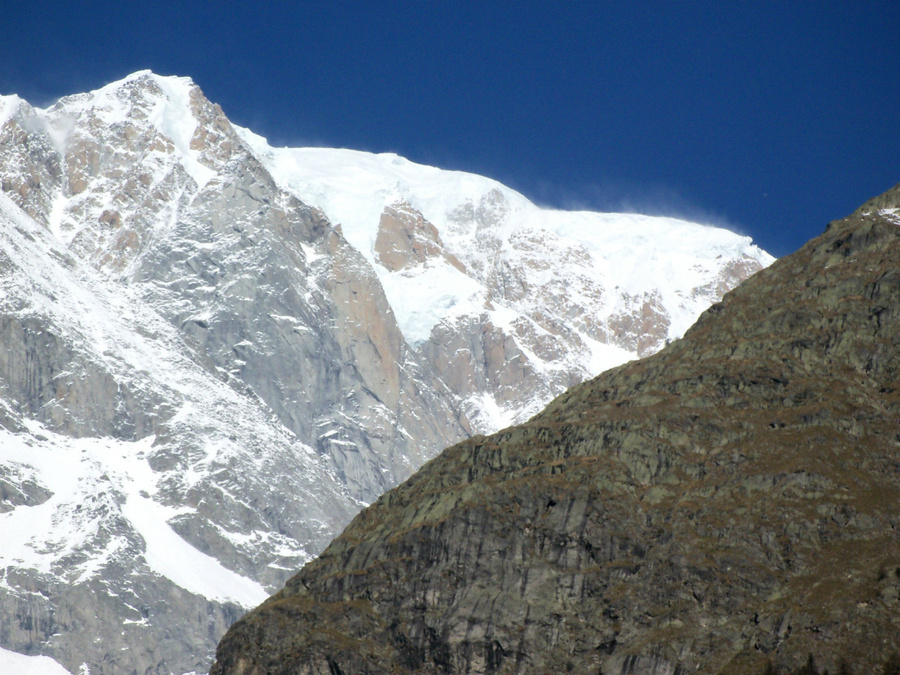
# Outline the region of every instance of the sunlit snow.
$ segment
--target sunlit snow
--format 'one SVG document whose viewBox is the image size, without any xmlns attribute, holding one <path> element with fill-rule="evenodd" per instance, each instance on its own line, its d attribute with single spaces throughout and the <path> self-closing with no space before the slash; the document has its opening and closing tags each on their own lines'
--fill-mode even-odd
<svg viewBox="0 0 900 675">
<path fill-rule="evenodd" d="M 50 657 L 44 656 L 29 656 L 9 651 L 0 647 L 0 674 L 5 675 L 73 675 Z"/>
<path fill-rule="evenodd" d="M 308 456 L 312 478 L 317 472 L 315 454 L 272 425 L 271 417 L 230 387 L 216 380 L 183 354 L 177 330 L 124 288 L 112 294 L 89 268 L 62 264 L 67 255 L 54 244 L 51 236 L 0 193 L 0 242 L 10 264 L 26 267 L 29 274 L 18 274 L 9 265 L 0 292 L 0 305 L 44 318 L 59 339 L 89 357 L 94 366 L 131 385 L 133 392 L 155 391 L 175 408 L 170 427 L 188 434 L 203 427 L 205 438 L 197 439 L 202 452 L 180 478 L 186 484 L 208 474 L 209 465 L 236 455 L 239 446 L 229 438 L 252 438 L 258 443 Z M 0 569 L 11 566 L 64 575 L 75 581 L 93 576 L 113 557 L 122 553 L 132 543 L 121 536 L 109 536 L 102 551 L 93 549 L 88 561 L 73 569 L 58 567 L 64 558 L 86 546 L 90 550 L 103 520 L 96 513 L 121 514 L 141 541 L 141 554 L 149 568 L 189 591 L 214 600 L 230 600 L 251 608 L 268 596 L 262 586 L 227 569 L 183 540 L 167 523 L 185 510 L 163 506 L 155 497 L 160 476 L 152 471 L 145 458 L 154 440 L 152 436 L 133 443 L 106 438 L 60 436 L 25 418 L 28 433 L 0 429 L 0 462 L 53 494 L 45 503 L 32 506 L 22 505 L 0 516 Z M 263 462 L 265 457 L 247 457 L 250 461 Z"/>
<path fill-rule="evenodd" d="M 439 262 L 393 273 L 376 263 L 374 248 L 380 217 L 386 206 L 405 200 L 436 226 L 447 249 L 469 266 L 490 268 L 499 258 L 521 259 L 523 253 L 510 243 L 520 236 L 533 236 L 551 261 L 559 252 L 585 251 L 585 268 L 613 293 L 602 303 L 590 307 L 599 322 L 623 310 L 625 300 L 656 292 L 671 314 L 670 338 L 678 338 L 710 303 L 709 297 L 691 297 L 692 290 L 714 281 L 724 261 L 745 256 L 767 267 L 774 259 L 752 243 L 750 238 L 722 229 L 671 218 L 644 215 L 561 211 L 537 207 L 522 195 L 489 178 L 417 164 L 393 154 L 376 154 L 344 149 L 312 148 L 271 148 L 263 138 L 246 129 L 238 128 L 239 134 L 265 164 L 279 184 L 305 202 L 320 207 L 375 268 L 406 340 L 414 346 L 427 339 L 433 325 L 466 312 L 478 314 L 489 295 L 487 289 L 456 271 L 448 264 Z M 490 236 L 500 243 L 500 249 L 485 250 L 474 223 L 462 228 L 454 215 L 466 210 L 475 213 L 479 208 L 490 217 Z M 628 353 L 614 348 L 593 363 L 612 363 Z"/>
<path fill-rule="evenodd" d="M 19 106 L 22 102 L 22 99 L 15 95 L 5 95 L 0 97 L 0 128 L 17 112 Z"/>
<path fill-rule="evenodd" d="M 74 439 L 57 435 L 29 421 L 30 434 L 14 434 L 0 427 L 0 462 L 26 473 L 32 481 L 53 493 L 45 503 L 33 506 L 20 506 L 0 516 L 0 568 L 23 567 L 49 573 L 60 573 L 56 563 L 85 544 L 96 532 L 98 522 L 77 506 L 103 500 L 108 509 L 120 511 L 144 542 L 143 559 L 152 570 L 188 591 L 214 600 L 235 602 L 251 608 L 269 596 L 260 585 L 225 568 L 213 558 L 202 553 L 182 539 L 168 524 L 169 519 L 185 511 L 164 506 L 151 499 L 157 490 L 156 477 L 144 458 L 153 438 L 131 443 L 105 438 Z M 74 582 L 97 571 L 107 560 L 128 545 L 127 541 L 113 537 L 105 550 L 96 554 L 79 568 Z"/>
<path fill-rule="evenodd" d="M 2 569 L 24 568 L 76 583 L 101 575 L 106 564 L 121 557 L 196 595 L 252 608 L 268 595 L 263 587 L 195 548 L 172 528 L 173 519 L 195 514 L 184 493 L 198 485 L 253 513 L 233 475 L 268 482 L 274 466 L 293 466 L 290 493 L 303 503 L 310 526 L 332 534 L 337 515 L 357 509 L 324 460 L 276 421 L 264 404 L 227 385 L 186 355 L 182 334 L 142 299 L 138 284 L 110 284 L 92 267 L 77 262 L 67 249 L 84 225 L 72 215 L 72 204 L 92 194 L 92 219 L 115 207 L 109 194 L 88 189 L 79 196 L 50 196 L 47 229 L 24 214 L 6 194 L 0 193 L 0 248 L 5 258 L 0 274 L 0 307 L 9 316 L 53 327 L 54 337 L 91 369 L 138 398 L 165 402 L 170 437 L 191 438 L 178 470 L 154 472 L 148 462 L 157 437 L 126 441 L 95 435 L 85 419 L 78 438 L 61 435 L 7 407 L 5 414 L 16 423 L 0 429 L 0 462 L 8 479 L 35 486 L 42 503 L 8 504 L 0 517 L 0 587 L 16 593 Z M 652 293 L 666 309 L 671 339 L 680 336 L 709 303 L 724 261 L 746 258 L 767 266 L 773 259 L 740 235 L 671 218 L 547 210 L 488 177 L 416 164 L 396 155 L 321 148 L 277 149 L 246 129 L 237 132 L 285 191 L 322 210 L 374 269 L 407 344 L 419 350 L 437 326 L 481 325 L 511 339 L 537 378 L 591 376 L 637 356 L 633 351 L 601 341 L 618 315 L 635 313 Z M 46 136 L 62 155 L 80 114 L 91 115 L 103 125 L 127 125 L 135 102 L 121 87 L 144 77 L 157 85 L 144 101 L 150 130 L 170 140 L 140 159 L 152 185 L 176 170 L 183 179 L 153 227 L 163 237 L 176 228 L 180 197 L 190 197 L 217 175 L 191 144 L 198 125 L 191 99 L 194 84 L 187 78 L 161 77 L 143 70 L 93 92 L 69 97 L 59 106 L 43 111 Z M 378 262 L 373 249 L 384 208 L 406 202 L 437 228 L 444 250 L 463 262 L 465 273 L 439 255 L 392 272 Z M 306 542 L 254 527 L 234 532 L 210 518 L 203 523 L 240 551 L 266 551 L 297 567 L 310 558 Z M 489 392 L 478 391 L 459 403 L 483 431 L 500 429 L 535 413 L 547 402 L 540 394 L 526 401 L 498 399 Z M 28 657 L 0 650 L 0 673 L 64 675 L 67 671 L 47 657 Z M 0 127 L 24 105 L 17 96 L 0 96 Z M 256 274 L 250 270 L 229 290 L 252 298 Z M 578 349 L 555 351 L 558 327 L 562 326 Z M 351 444 L 325 421 L 318 425 L 333 445 Z M 300 244 L 309 266 L 325 255 L 312 245 Z M 276 315 L 273 319 L 307 330 L 295 317 Z M 53 373 L 60 383 L 86 373 Z M 530 287 L 507 292 L 504 285 L 524 282 Z M 194 320 L 207 320 L 209 309 L 197 309 Z M 249 338 L 233 347 L 254 345 Z"/>
</svg>

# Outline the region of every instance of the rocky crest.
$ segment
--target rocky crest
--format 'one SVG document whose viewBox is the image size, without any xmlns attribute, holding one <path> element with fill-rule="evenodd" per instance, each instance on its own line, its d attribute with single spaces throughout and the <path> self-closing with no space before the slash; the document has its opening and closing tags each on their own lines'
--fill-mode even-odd
<svg viewBox="0 0 900 675">
<path fill-rule="evenodd" d="M 818 665 L 834 669 L 842 655 L 869 673 L 900 647 L 900 278 L 900 223 L 895 202 L 886 197 L 831 225 L 823 235 L 749 280 L 707 311 L 683 338 L 653 356 L 618 367 L 569 390 L 527 423 L 450 448 L 356 517 L 347 530 L 279 592 L 232 627 L 218 648 L 213 675 L 300 673 L 516 673 L 561 672 L 655 675 L 691 672 L 749 674 L 762 672 L 767 661 L 798 668 L 810 652 L 820 655 Z"/>
</svg>

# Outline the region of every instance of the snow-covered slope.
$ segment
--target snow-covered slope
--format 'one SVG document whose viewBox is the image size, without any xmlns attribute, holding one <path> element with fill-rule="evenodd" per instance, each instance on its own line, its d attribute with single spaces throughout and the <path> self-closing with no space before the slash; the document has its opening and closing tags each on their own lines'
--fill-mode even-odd
<svg viewBox="0 0 900 675">
<path fill-rule="evenodd" d="M 48 656 L 28 656 L 0 648 L 0 671 L 5 675 L 72 675 L 68 671 Z"/>
<path fill-rule="evenodd" d="M 274 149 L 248 130 L 235 128 L 190 80 L 143 72 L 39 111 L 15 96 L 0 97 L 0 432 L 0 646 L 21 653 L 50 655 L 72 673 L 84 667 L 92 673 L 204 671 L 217 641 L 227 625 L 323 548 L 362 505 L 401 480 L 444 447 L 472 433 L 489 432 L 530 415 L 570 385 L 677 338 L 701 310 L 771 259 L 740 235 L 681 221 L 640 216 L 547 211 L 489 178 L 418 165 L 396 156 L 323 149 Z"/>
<path fill-rule="evenodd" d="M 246 129 L 236 128 L 278 182 L 305 202 L 322 208 L 331 221 L 340 225 L 344 235 L 375 267 L 382 281 L 393 276 L 378 262 L 375 246 L 381 216 L 388 206 L 405 202 L 436 226 L 447 249 L 475 273 L 469 276 L 482 283 L 498 264 L 496 247 L 483 248 L 479 243 L 494 239 L 505 258 L 528 257 L 516 240 L 531 236 L 548 259 L 558 249 L 587 253 L 584 270 L 602 284 L 608 295 L 595 318 L 602 322 L 627 309 L 627 299 L 657 293 L 673 316 L 666 338 L 678 338 L 708 305 L 708 297 L 694 292 L 723 280 L 723 271 L 736 260 L 767 267 L 774 259 L 755 245 L 750 238 L 723 229 L 672 218 L 619 213 L 573 212 L 539 208 L 520 194 L 491 179 L 477 175 L 416 164 L 394 154 L 374 154 L 351 150 L 320 148 L 271 148 L 264 139 Z M 468 304 L 463 311 L 471 311 L 471 286 L 459 277 L 443 276 L 439 283 L 431 283 L 432 268 L 426 266 L 402 275 L 410 281 L 389 283 L 392 305 L 403 305 L 403 291 L 417 286 L 412 277 L 430 292 L 423 292 L 415 308 L 401 314 L 400 326 L 411 345 L 426 340 L 432 327 L 448 315 L 446 309 Z M 429 304 L 423 301 L 445 293 L 448 301 Z M 559 276 L 573 276 L 563 267 Z M 463 282 L 457 290 L 450 281 Z M 589 303 L 590 297 L 571 301 Z M 490 291 L 482 286 L 482 296 Z"/>
<path fill-rule="evenodd" d="M 451 356 L 444 329 L 450 329 L 459 352 L 458 335 L 491 327 L 512 343 L 512 350 L 545 386 L 531 387 L 531 394 L 523 398 L 520 385 L 512 393 L 497 387 L 454 387 L 476 429 L 486 432 L 527 418 L 567 386 L 627 360 L 655 352 L 668 341 L 680 337 L 700 313 L 748 275 L 774 261 L 747 238 L 722 229 L 665 217 L 551 210 L 538 207 L 518 193 L 486 177 L 416 164 L 396 155 L 323 148 L 273 148 L 250 130 L 237 128 L 240 135 L 260 158 L 277 183 L 306 203 L 318 205 L 376 271 L 408 344 L 421 353 Z M 386 264 L 378 240 L 398 224 L 391 211 L 399 211 L 403 237 L 432 239 L 431 254 L 410 251 L 401 264 Z"/>
</svg>

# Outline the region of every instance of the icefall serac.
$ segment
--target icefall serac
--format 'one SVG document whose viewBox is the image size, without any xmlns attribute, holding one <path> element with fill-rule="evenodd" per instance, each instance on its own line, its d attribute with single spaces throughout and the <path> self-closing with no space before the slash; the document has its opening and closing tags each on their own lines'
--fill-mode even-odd
<svg viewBox="0 0 900 675">
<path fill-rule="evenodd" d="M 0 363 L 0 603 L 2 648 L 51 655 L 74 673 L 85 663 L 91 673 L 204 670 L 223 628 L 327 543 L 356 511 L 453 441 L 521 421 L 571 385 L 630 358 L 651 353 L 682 333 L 704 308 L 772 259 L 743 236 L 673 219 L 540 209 L 515 191 L 484 177 L 419 165 L 398 156 L 319 148 L 275 149 L 248 130 L 237 128 L 191 81 L 143 71 L 91 93 L 66 97 L 42 111 L 13 96 L 0 98 L 0 275 L 0 338 L 5 348 Z"/>
</svg>

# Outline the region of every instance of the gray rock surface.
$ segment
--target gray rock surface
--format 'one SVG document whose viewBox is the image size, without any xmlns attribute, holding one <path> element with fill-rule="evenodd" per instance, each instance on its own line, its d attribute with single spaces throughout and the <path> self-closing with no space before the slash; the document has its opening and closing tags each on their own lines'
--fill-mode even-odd
<svg viewBox="0 0 900 675">
<path fill-rule="evenodd" d="M 273 413 L 243 388 L 236 389 L 209 364 L 196 358 L 177 330 L 129 289 L 113 297 L 98 273 L 67 256 L 46 230 L 22 214 L 12 218 L 6 197 L 0 196 L 0 243 L 8 261 L 0 269 L 3 318 L 0 322 L 2 402 L 0 409 L 0 502 L 3 514 L 0 585 L 0 644 L 11 650 L 52 655 L 74 673 L 85 663 L 92 673 L 183 672 L 205 668 L 218 635 L 258 597 L 284 579 L 288 568 L 309 559 L 359 507 L 323 460 L 275 421 Z M 270 499 L 269 492 L 294 496 L 300 503 Z"/>
</svg>

